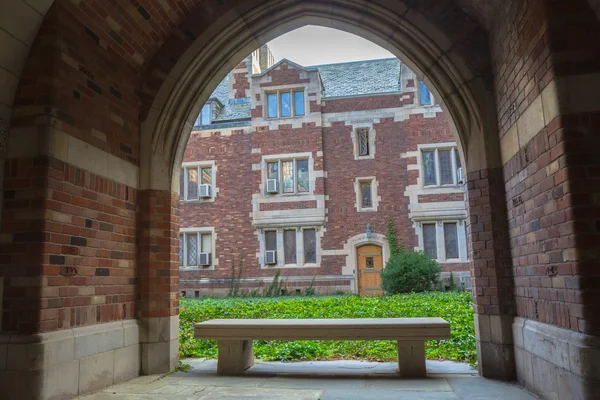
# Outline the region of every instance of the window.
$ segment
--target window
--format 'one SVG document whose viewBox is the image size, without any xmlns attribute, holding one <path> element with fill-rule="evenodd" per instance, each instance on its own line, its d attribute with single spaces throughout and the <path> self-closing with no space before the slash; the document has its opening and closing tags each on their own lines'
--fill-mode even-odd
<svg viewBox="0 0 600 400">
<path fill-rule="evenodd" d="M 284 258 L 285 264 L 296 264 L 296 230 L 284 230 Z"/>
<path fill-rule="evenodd" d="M 367 156 L 370 154 L 369 150 L 369 130 L 367 129 L 359 129 L 358 132 L 359 152 L 359 156 Z"/>
<path fill-rule="evenodd" d="M 435 224 L 423 224 L 422 226 L 423 234 L 424 252 L 434 259 L 437 259 L 437 245 L 436 228 Z"/>
<path fill-rule="evenodd" d="M 432 96 L 428 88 L 423 81 L 419 81 L 419 95 L 420 105 L 430 105 L 433 103 L 432 100 Z"/>
<path fill-rule="evenodd" d="M 212 120 L 211 109 L 211 105 L 209 104 L 205 104 L 202 109 L 201 114 L 201 125 L 207 125 L 211 124 Z"/>
<path fill-rule="evenodd" d="M 185 232 L 180 234 L 179 253 L 179 265 L 182 267 L 194 267 L 201 266 L 206 267 L 212 265 L 212 233 L 206 232 Z M 201 254 L 206 252 L 210 256 L 203 255 Z"/>
<path fill-rule="evenodd" d="M 296 116 L 301 116 L 305 115 L 305 108 L 304 91 L 296 89 L 296 90 L 277 91 L 277 92 L 266 94 L 267 102 L 267 118 L 284 118 Z"/>
<path fill-rule="evenodd" d="M 265 234 L 265 246 L 267 251 L 276 251 L 277 249 L 277 232 L 275 231 L 266 231 Z"/>
<path fill-rule="evenodd" d="M 373 208 L 371 181 L 361 181 L 360 184 L 361 204 L 361 208 Z"/>
<path fill-rule="evenodd" d="M 450 262 L 463 262 L 467 261 L 467 257 L 466 234 L 463 220 L 441 221 L 422 223 L 420 243 L 424 252 L 434 259 L 441 263 Z"/>
<path fill-rule="evenodd" d="M 272 230 L 266 230 L 264 233 L 265 251 L 274 251 L 278 250 L 278 234 L 279 236 L 279 243 L 283 246 L 279 250 L 283 252 L 283 257 L 277 257 L 278 263 L 282 263 L 286 265 L 298 266 L 317 263 L 317 230 L 314 228 L 287 228 L 278 231 Z"/>
<path fill-rule="evenodd" d="M 432 186 L 455 185 L 459 184 L 458 179 L 458 169 L 461 165 L 457 149 L 452 147 L 450 148 L 442 148 L 422 151 L 423 173 L 423 186 Z"/>
<path fill-rule="evenodd" d="M 446 259 L 459 259 L 458 241 L 457 222 L 453 222 L 451 223 L 444 223 L 444 239 L 446 254 Z"/>
<path fill-rule="evenodd" d="M 303 229 L 304 255 L 304 263 L 317 263 L 316 257 L 317 253 L 316 248 L 316 229 Z"/>
<path fill-rule="evenodd" d="M 277 183 L 276 187 L 267 184 L 267 194 L 297 194 L 309 192 L 309 159 L 291 159 L 289 160 L 280 160 L 267 162 L 267 171 L 266 176 L 267 180 L 275 180 Z"/>
<path fill-rule="evenodd" d="M 212 166 L 187 166 L 182 168 L 180 176 L 180 199 L 186 201 L 196 201 L 202 199 L 214 198 L 213 187 L 213 171 Z M 199 187 L 201 185 L 209 185 L 208 189 Z"/>
</svg>

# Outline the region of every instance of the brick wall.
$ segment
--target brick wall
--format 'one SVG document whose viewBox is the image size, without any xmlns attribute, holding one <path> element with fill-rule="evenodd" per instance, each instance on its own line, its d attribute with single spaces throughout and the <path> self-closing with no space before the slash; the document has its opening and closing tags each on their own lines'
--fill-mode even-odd
<svg viewBox="0 0 600 400">
<path fill-rule="evenodd" d="M 137 206 L 137 193 L 134 189 L 77 168 L 56 159 L 41 157 L 7 161 L 5 167 L 1 253 L 6 266 L 1 271 L 5 280 L 3 330 L 23 333 L 49 331 L 135 317 Z"/>
</svg>

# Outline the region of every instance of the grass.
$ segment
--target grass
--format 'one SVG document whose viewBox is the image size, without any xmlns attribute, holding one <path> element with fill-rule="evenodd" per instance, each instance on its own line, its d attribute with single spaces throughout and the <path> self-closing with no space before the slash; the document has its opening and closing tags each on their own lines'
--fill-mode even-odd
<svg viewBox="0 0 600 400">
<path fill-rule="evenodd" d="M 426 355 L 428 359 L 461 361 L 474 364 L 476 360 L 474 317 L 470 292 L 430 292 L 425 293 L 375 297 L 342 296 L 320 297 L 187 299 L 180 300 L 180 356 L 188 357 L 217 358 L 216 340 L 196 340 L 193 336 L 193 324 L 209 319 L 230 318 L 244 319 L 257 318 L 295 319 L 312 318 L 380 318 L 403 317 L 442 317 L 451 324 L 451 340 L 426 341 Z M 363 359 L 375 361 L 392 361 L 397 359 L 395 341 L 254 341 L 254 351 L 256 358 L 271 361 L 329 360 L 327 359 Z"/>
</svg>

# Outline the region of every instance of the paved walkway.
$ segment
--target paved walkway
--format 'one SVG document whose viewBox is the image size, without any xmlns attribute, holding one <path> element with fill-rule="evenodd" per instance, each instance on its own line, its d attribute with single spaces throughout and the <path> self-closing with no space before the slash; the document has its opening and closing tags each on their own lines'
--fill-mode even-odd
<svg viewBox="0 0 600 400">
<path fill-rule="evenodd" d="M 398 379 L 395 375 L 396 363 L 382 363 L 358 361 L 328 361 L 291 363 L 269 362 L 259 362 L 242 377 L 229 377 L 216 375 L 216 360 L 189 359 L 182 361 L 191 365 L 192 369 L 187 372 L 179 372 L 166 376 L 146 376 L 137 378 L 125 383 L 113 386 L 97 393 L 79 397 L 80 400 L 243 400 L 251 399 L 264 400 L 418 400 L 482 400 L 493 399 L 532 400 L 537 399 L 518 385 L 487 380 L 477 376 L 477 372 L 466 364 L 431 361 L 427 361 L 428 379 Z"/>
</svg>

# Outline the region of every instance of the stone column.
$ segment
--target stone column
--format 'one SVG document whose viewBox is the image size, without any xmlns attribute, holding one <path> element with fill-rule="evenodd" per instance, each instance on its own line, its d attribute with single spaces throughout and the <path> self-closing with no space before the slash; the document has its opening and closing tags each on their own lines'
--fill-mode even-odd
<svg viewBox="0 0 600 400">
<path fill-rule="evenodd" d="M 470 172 L 467 177 L 466 197 L 468 214 L 467 221 L 467 233 L 469 250 L 473 265 L 473 291 L 479 372 L 483 377 L 504 380 L 515 380 L 515 366 L 512 333 L 511 327 L 515 309 L 514 305 L 513 282 L 508 233 L 503 174 L 500 168 Z"/>
<path fill-rule="evenodd" d="M 142 346 L 142 373 L 147 374 L 165 373 L 175 368 L 178 361 L 178 340 L 179 318 L 178 298 L 179 272 L 178 268 L 179 196 L 169 191 L 145 190 L 140 193 L 140 203 L 139 264 L 138 313 L 140 325 L 140 342 Z"/>
</svg>

